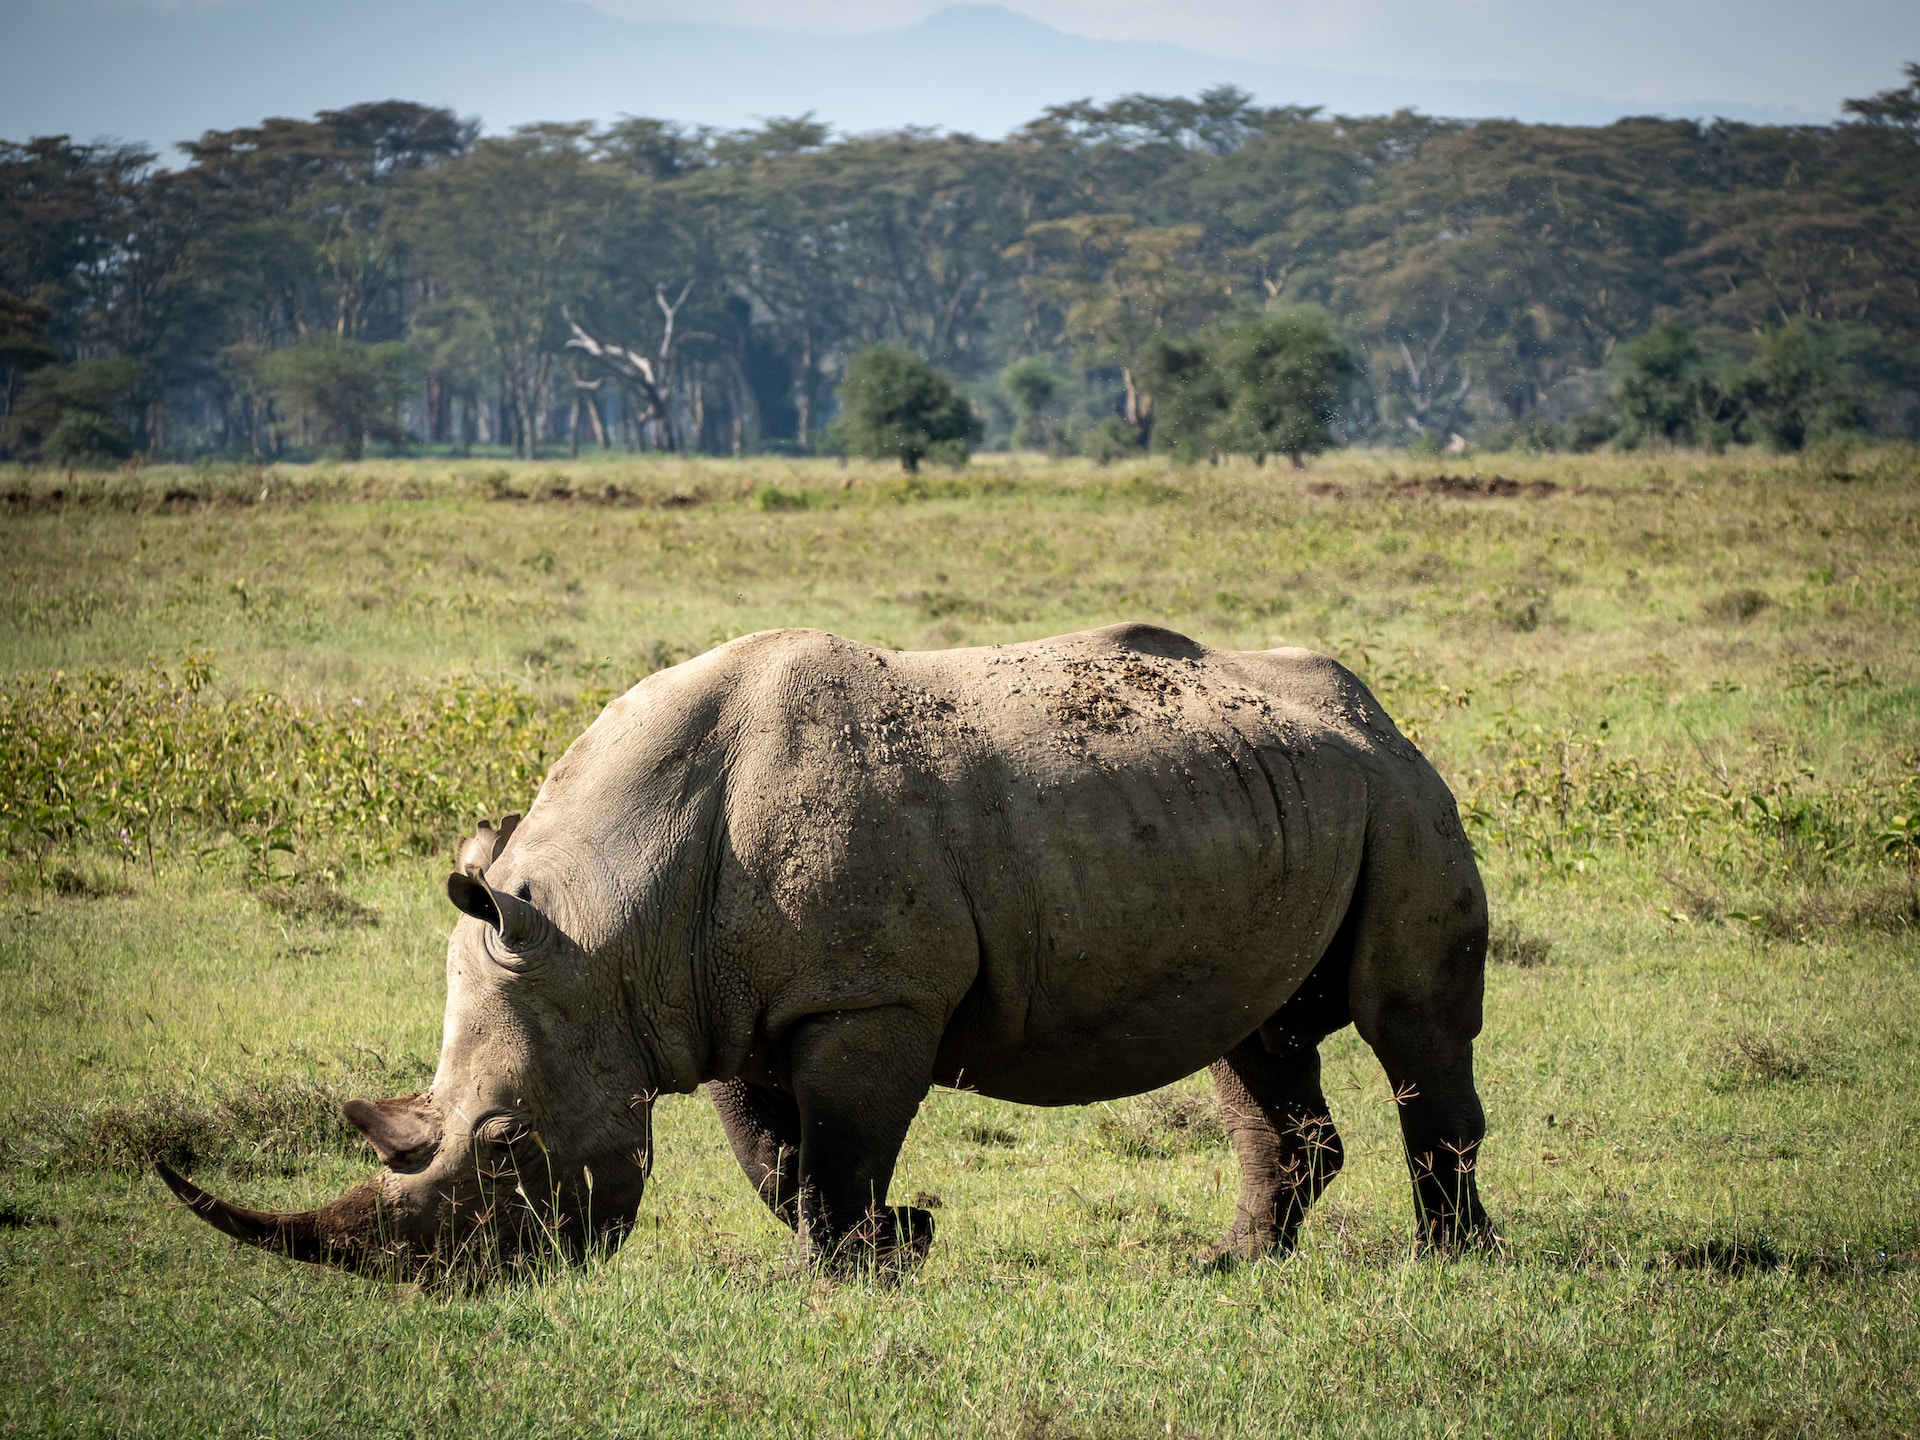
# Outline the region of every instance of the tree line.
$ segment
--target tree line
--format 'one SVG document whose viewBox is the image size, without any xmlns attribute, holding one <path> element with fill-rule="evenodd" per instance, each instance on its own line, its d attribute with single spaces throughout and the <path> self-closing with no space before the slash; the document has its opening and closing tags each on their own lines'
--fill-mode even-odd
<svg viewBox="0 0 1920 1440">
<path fill-rule="evenodd" d="M 394 100 L 200 136 L 169 169 L 141 148 L 47 137 L 0 143 L 0 441 L 15 458 L 206 453 L 265 455 L 395 445 L 805 452 L 854 441 L 837 396 L 863 351 L 886 346 L 867 379 L 922 360 L 954 379 L 971 415 L 928 445 L 1013 444 L 1110 455 L 1141 448 L 1305 454 L 1325 443 L 1590 445 L 1621 438 L 1799 443 L 1836 429 L 1920 433 L 1920 69 L 1904 88 L 1847 103 L 1842 123 L 1799 127 L 1638 119 L 1587 129 L 1261 107 L 1236 90 L 1057 106 L 1000 142 L 914 131 L 840 137 L 810 116 L 725 132 L 630 116 L 609 125 L 543 124 L 488 138 L 447 111 Z"/>
</svg>

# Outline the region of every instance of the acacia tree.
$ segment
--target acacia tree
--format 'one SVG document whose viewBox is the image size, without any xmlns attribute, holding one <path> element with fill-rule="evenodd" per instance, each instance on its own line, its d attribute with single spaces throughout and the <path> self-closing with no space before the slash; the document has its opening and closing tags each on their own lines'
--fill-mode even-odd
<svg viewBox="0 0 1920 1440">
<path fill-rule="evenodd" d="M 318 434 L 322 441 L 339 444 L 348 460 L 360 460 L 368 437 L 397 444 L 406 438 L 398 417 L 399 406 L 412 385 L 414 361 L 408 347 L 399 341 L 371 344 L 329 336 L 322 336 L 268 353 L 258 361 L 258 375 L 285 414 Z"/>
<path fill-rule="evenodd" d="M 539 432 L 539 420 L 564 343 L 562 306 L 591 294 L 598 280 L 596 265 L 623 204 L 631 200 L 630 182 L 609 167 L 595 165 L 583 149 L 585 126 L 527 127 L 504 139 L 484 139 L 459 160 L 415 178 L 406 221 L 407 233 L 456 308 L 478 332 L 514 418 L 513 441 L 516 455 L 530 457 Z"/>
<path fill-rule="evenodd" d="M 651 356 L 641 350 L 599 340 L 583 328 L 566 305 L 561 310 L 571 334 L 565 346 L 578 351 L 619 385 L 628 402 L 628 412 L 637 426 L 656 425 L 664 451 L 679 449 L 674 414 L 682 347 L 690 340 L 715 340 L 711 333 L 679 330 L 676 324 L 695 282 L 687 280 L 670 302 L 664 282 L 655 285 L 654 297 L 662 317 L 660 338 Z"/>
<path fill-rule="evenodd" d="M 1229 303 L 1231 282 L 1204 254 L 1202 226 L 1194 224 L 1160 227 L 1136 224 L 1132 215 L 1086 214 L 1029 226 L 1025 239 L 1005 253 L 1027 271 L 1020 285 L 1031 303 L 1053 313 L 1052 329 L 1071 345 L 1079 361 L 1089 369 L 1118 368 L 1123 388 L 1119 414 L 1144 447 L 1151 439 L 1155 400 L 1147 384 L 1149 354 L 1156 342 L 1191 331 Z"/>
</svg>

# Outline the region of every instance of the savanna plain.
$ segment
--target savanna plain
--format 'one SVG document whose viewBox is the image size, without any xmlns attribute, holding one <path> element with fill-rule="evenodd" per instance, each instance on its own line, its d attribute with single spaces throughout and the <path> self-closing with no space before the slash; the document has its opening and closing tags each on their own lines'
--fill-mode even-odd
<svg viewBox="0 0 1920 1440">
<path fill-rule="evenodd" d="M 1815 455 L 1328 456 L 1311 467 L 1109 465 L 994 456 L 920 476 L 828 461 L 438 461 L 0 474 L 0 1431 L 76 1435 L 1016 1435 L 1914 1434 L 1920 1409 L 1920 454 L 1868 448 Z M 1496 924 L 1478 1066 L 1490 1127 L 1480 1172 L 1500 1247 L 1455 1260 L 1417 1256 L 1392 1094 L 1350 1030 L 1326 1044 L 1326 1082 L 1349 1159 L 1289 1258 L 1203 1273 L 1190 1258 L 1230 1223 L 1236 1173 L 1203 1077 L 1113 1105 L 1039 1111 L 938 1091 L 920 1112 L 895 1191 L 935 1209 L 940 1232 L 925 1268 L 891 1281 L 817 1279 L 748 1189 L 702 1096 L 659 1101 L 654 1175 L 635 1234 L 614 1257 L 489 1289 L 381 1284 L 242 1251 L 173 1203 L 145 1166 L 160 1156 L 243 1204 L 309 1205 L 344 1190 L 373 1163 L 338 1102 L 417 1089 L 438 1053 L 452 848 L 478 816 L 525 808 L 545 768 L 613 692 L 737 634 L 802 624 L 904 649 L 1004 642 L 1137 618 L 1222 646 L 1316 645 L 1357 669 L 1453 784 L 1488 879 Z"/>
</svg>

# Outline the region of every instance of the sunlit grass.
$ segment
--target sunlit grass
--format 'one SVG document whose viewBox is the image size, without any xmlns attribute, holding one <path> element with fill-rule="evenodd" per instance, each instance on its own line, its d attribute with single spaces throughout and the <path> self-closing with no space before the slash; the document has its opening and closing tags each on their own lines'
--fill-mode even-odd
<svg viewBox="0 0 1920 1440">
<path fill-rule="evenodd" d="M 701 1096 L 662 1100 L 655 1180 L 626 1249 L 575 1274 L 472 1294 L 397 1289 L 243 1253 L 167 1201 L 138 1152 L 171 1146 L 213 1187 L 251 1204 L 307 1204 L 344 1189 L 371 1164 L 327 1108 L 338 1094 L 412 1089 L 438 1052 L 445 859 L 296 829 L 289 853 L 198 815 L 151 851 L 92 834 L 16 835 L 0 893 L 0 1287 L 0 1429 L 72 1434 L 1203 1435 L 1912 1431 L 1920 1248 L 1920 923 L 1902 831 L 1920 771 L 1920 465 L 1900 451 L 1809 463 L 1740 455 L 1450 461 L 1333 457 L 1310 469 L 1051 466 L 1022 456 L 921 477 L 828 462 L 383 463 L 307 471 L 171 470 L 105 477 L 0 475 L 0 671 L 12 696 L 48 667 L 132 676 L 203 653 L 212 706 L 267 690 L 322 720 L 430 695 L 451 673 L 537 698 L 549 717 L 735 633 L 794 622 L 893 645 L 981 644 L 1126 619 L 1161 620 L 1215 644 L 1328 646 L 1370 675 L 1462 789 L 1501 802 L 1477 828 L 1502 935 L 1477 1059 L 1491 1124 L 1483 1182 L 1505 1249 L 1452 1264 L 1418 1260 L 1391 1099 L 1376 1063 L 1350 1031 L 1326 1044 L 1326 1083 L 1350 1158 L 1289 1260 L 1208 1277 L 1187 1262 L 1229 1222 L 1236 1173 L 1217 1132 L 1144 1102 L 1046 1112 L 941 1091 L 921 1111 L 895 1185 L 940 1199 L 927 1267 L 897 1283 L 826 1283 L 794 1268 L 790 1239 L 752 1199 Z M 1556 494 L 1487 499 L 1401 489 L 1439 473 L 1554 480 Z M 1644 815 L 1599 794 L 1629 771 L 1649 776 Z M 494 814 L 526 802 L 464 779 Z"/>
</svg>

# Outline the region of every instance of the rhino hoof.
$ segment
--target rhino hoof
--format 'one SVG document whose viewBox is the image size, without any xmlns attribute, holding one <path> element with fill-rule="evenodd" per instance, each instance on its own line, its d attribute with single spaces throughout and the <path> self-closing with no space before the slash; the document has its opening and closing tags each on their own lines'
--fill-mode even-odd
<svg viewBox="0 0 1920 1440">
<path fill-rule="evenodd" d="M 1292 1247 L 1277 1234 L 1250 1234 L 1235 1232 L 1194 1255 L 1193 1264 L 1196 1271 L 1204 1273 L 1225 1273 L 1241 1264 L 1288 1253 Z"/>
<path fill-rule="evenodd" d="M 814 1263 L 833 1274 L 854 1275 L 869 1272 L 900 1274 L 924 1261 L 930 1249 L 935 1229 L 933 1215 L 926 1209 L 902 1205 L 870 1214 L 864 1222 L 829 1250 L 815 1253 Z"/>
<path fill-rule="evenodd" d="M 912 1206 L 893 1207 L 888 1218 L 891 1222 L 891 1235 L 883 1237 L 882 1249 L 889 1249 L 902 1260 L 916 1263 L 924 1261 L 930 1250 L 935 1231 L 935 1221 L 929 1209 Z"/>
</svg>

